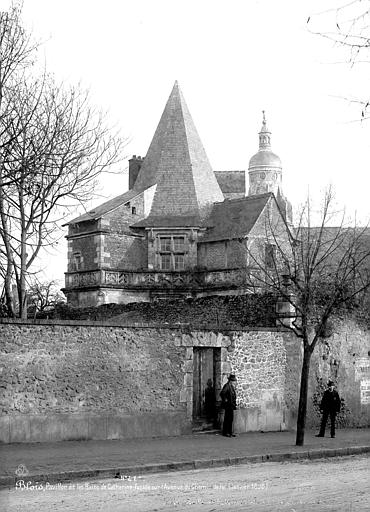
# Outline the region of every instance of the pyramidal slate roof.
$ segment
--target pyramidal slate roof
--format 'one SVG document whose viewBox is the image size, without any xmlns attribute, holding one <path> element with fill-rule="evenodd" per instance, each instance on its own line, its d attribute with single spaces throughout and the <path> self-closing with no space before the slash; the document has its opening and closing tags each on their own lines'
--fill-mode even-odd
<svg viewBox="0 0 370 512">
<path fill-rule="evenodd" d="M 141 191 L 157 183 L 157 186 L 149 216 L 145 219 L 135 224 L 134 227 L 138 227 L 162 225 L 166 218 L 176 217 L 181 225 L 181 217 L 192 218 L 197 224 L 207 213 L 211 205 L 224 199 L 222 192 L 210 164 L 181 91 L 177 82 L 175 83 L 134 186 L 134 190 Z"/>
</svg>

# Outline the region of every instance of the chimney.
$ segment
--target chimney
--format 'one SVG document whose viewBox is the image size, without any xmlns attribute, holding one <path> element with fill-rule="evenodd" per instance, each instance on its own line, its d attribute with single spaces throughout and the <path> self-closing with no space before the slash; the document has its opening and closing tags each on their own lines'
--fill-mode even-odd
<svg viewBox="0 0 370 512">
<path fill-rule="evenodd" d="M 129 161 L 129 191 L 133 188 L 138 175 L 143 162 L 144 158 L 140 156 L 133 155 L 131 159 Z"/>
</svg>

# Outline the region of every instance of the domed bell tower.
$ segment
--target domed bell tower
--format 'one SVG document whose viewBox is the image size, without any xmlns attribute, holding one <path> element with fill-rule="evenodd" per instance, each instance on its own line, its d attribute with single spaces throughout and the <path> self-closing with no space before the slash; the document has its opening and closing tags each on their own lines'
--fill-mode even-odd
<svg viewBox="0 0 370 512">
<path fill-rule="evenodd" d="M 259 150 L 250 160 L 248 169 L 249 179 L 249 191 L 248 195 L 254 195 L 272 192 L 277 196 L 279 188 L 281 191 L 282 181 L 282 166 L 280 158 L 276 154 L 271 151 L 271 133 L 268 128 L 266 122 L 265 111 L 263 111 L 263 119 L 261 131 L 259 133 Z"/>
</svg>

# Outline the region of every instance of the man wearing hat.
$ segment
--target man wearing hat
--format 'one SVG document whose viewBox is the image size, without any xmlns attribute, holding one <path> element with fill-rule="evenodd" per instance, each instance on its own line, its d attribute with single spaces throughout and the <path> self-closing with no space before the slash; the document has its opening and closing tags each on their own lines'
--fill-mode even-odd
<svg viewBox="0 0 370 512">
<path fill-rule="evenodd" d="M 228 437 L 235 437 L 235 434 L 233 434 L 233 423 L 234 411 L 236 408 L 236 389 L 235 391 L 236 379 L 235 374 L 231 373 L 228 378 L 228 382 L 224 385 L 220 394 L 222 401 L 221 407 L 225 410 L 224 416 L 223 427 L 222 435 Z"/>
<path fill-rule="evenodd" d="M 319 435 L 318 433 L 315 437 L 324 437 L 325 433 L 326 423 L 330 414 L 331 428 L 331 437 L 335 439 L 335 423 L 336 415 L 340 410 L 341 405 L 340 398 L 338 392 L 334 388 L 334 382 L 330 380 L 328 382 L 328 389 L 324 393 L 320 406 L 320 409 L 323 413 Z"/>
</svg>

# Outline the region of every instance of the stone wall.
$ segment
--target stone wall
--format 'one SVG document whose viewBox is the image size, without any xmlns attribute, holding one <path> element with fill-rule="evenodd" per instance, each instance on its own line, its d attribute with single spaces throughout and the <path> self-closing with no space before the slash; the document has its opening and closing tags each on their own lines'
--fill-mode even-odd
<svg viewBox="0 0 370 512">
<path fill-rule="evenodd" d="M 227 243 L 226 253 L 227 261 L 226 266 L 229 268 L 245 268 L 247 260 L 247 253 L 246 249 L 245 242 L 241 242 L 238 240 L 229 240 Z"/>
<path fill-rule="evenodd" d="M 291 248 L 289 240 L 287 236 L 287 228 L 275 201 L 271 201 L 265 208 L 249 233 L 247 242 L 248 248 L 248 262 L 252 267 L 256 266 L 254 262 L 258 261 L 266 263 L 266 255 L 265 251 L 267 243 L 273 246 L 278 246 L 284 254 L 289 255 L 291 251 Z"/>
<path fill-rule="evenodd" d="M 245 242 L 243 243 L 236 239 L 208 242 L 202 242 L 200 238 L 200 242 L 198 245 L 198 266 L 204 268 L 210 269 L 245 268 L 247 257 Z"/>
<path fill-rule="evenodd" d="M 130 233 L 129 226 L 145 217 L 144 212 L 145 208 L 144 201 L 144 193 L 140 193 L 128 202 L 121 205 L 108 213 L 104 215 L 104 219 L 109 221 L 109 225 L 110 231 L 118 233 Z"/>
<path fill-rule="evenodd" d="M 232 336 L 232 344 L 229 349 L 229 359 L 232 369 L 238 376 L 238 386 L 240 390 L 238 398 L 238 407 L 249 408 L 261 403 L 262 396 L 267 393 L 272 396 L 278 396 L 281 403 L 283 399 L 286 361 L 286 353 L 282 334 L 270 332 L 257 332 L 247 333 L 234 333 Z"/>
<path fill-rule="evenodd" d="M 48 418 L 55 425 L 59 418 L 69 418 L 71 422 L 75 419 L 100 418 L 105 425 L 109 418 L 123 417 L 130 418 L 151 414 L 168 421 L 168 414 L 176 413 L 184 418 L 184 405 L 180 403 L 179 390 L 183 378 L 181 366 L 184 359 L 185 349 L 175 346 L 170 332 L 153 329 L 132 330 L 120 327 L 86 326 L 1 324 L 1 392 L 2 438 L 9 422 L 13 419 L 13 431 L 11 441 L 28 440 L 39 440 L 37 431 L 32 435 L 29 422 L 21 420 Z M 178 426 L 171 433 L 182 433 Z M 85 432 L 80 436 L 87 437 Z"/>
<path fill-rule="evenodd" d="M 194 349 L 213 348 L 218 351 L 220 361 L 216 369 L 215 386 L 217 396 L 230 371 L 237 373 L 238 406 L 235 422 L 236 431 L 263 430 L 281 430 L 295 427 L 301 364 L 301 343 L 291 332 L 268 328 L 226 330 L 154 327 L 128 327 L 90 322 L 83 325 L 74 322 L 51 321 L 34 325 L 20 322 L 0 323 L 0 401 L 1 405 L 0 442 L 47 441 L 69 439 L 108 439 L 141 436 L 176 435 L 191 432 L 193 408 Z M 370 426 L 369 392 L 370 334 L 349 322 L 337 323 L 331 337 L 319 344 L 312 360 L 308 405 L 308 427 L 318 424 L 317 403 L 328 377 L 336 380 L 344 405 L 339 421 L 341 426 Z"/>
<path fill-rule="evenodd" d="M 264 329 L 242 332 L 236 332 L 231 335 L 231 344 L 227 351 L 231 369 L 238 377 L 237 389 L 238 393 L 238 409 L 236 413 L 236 430 L 240 432 L 251 430 L 282 430 L 295 427 L 298 393 L 299 389 L 297 385 L 301 360 L 300 346 L 296 339 L 290 332 Z"/>
<path fill-rule="evenodd" d="M 105 248 L 107 252 L 109 263 L 105 266 L 112 269 L 129 270 L 135 270 L 147 268 L 147 244 L 145 238 L 132 235 L 113 233 L 109 233 L 106 237 L 106 244 Z"/>
<path fill-rule="evenodd" d="M 105 257 L 104 262 L 106 267 L 124 269 L 133 269 L 146 268 L 147 264 L 147 257 L 146 242 L 144 237 L 140 237 L 132 233 L 129 226 L 140 220 L 144 217 L 144 199 L 143 192 L 134 197 L 129 202 L 118 207 L 104 216 L 104 220 L 108 232 L 105 236 Z"/>
<path fill-rule="evenodd" d="M 307 422 L 309 426 L 318 426 L 320 418 L 319 404 L 328 380 L 333 380 L 342 399 L 342 409 L 337 418 L 339 426 L 358 427 L 370 425 L 370 331 L 360 326 L 352 320 L 337 319 L 331 323 L 332 334 L 319 343 L 312 357 L 310 377 L 310 398 L 308 406 Z"/>
<path fill-rule="evenodd" d="M 175 342 L 186 348 L 186 357 L 184 381 L 181 393 L 187 405 L 187 416 L 190 421 L 192 412 L 193 382 L 193 348 L 210 347 L 221 349 L 221 358 L 220 373 L 216 377 L 214 384 L 217 398 L 222 387 L 231 371 L 235 372 L 238 378 L 237 387 L 237 402 L 238 408 L 235 419 L 235 432 L 242 432 L 257 430 L 283 430 L 290 426 L 286 422 L 290 417 L 287 413 L 284 398 L 284 392 L 286 384 L 286 370 L 289 365 L 290 357 L 286 350 L 285 341 L 291 338 L 290 333 L 284 332 L 252 329 L 244 332 L 230 331 L 223 332 L 207 331 L 191 331 L 175 338 Z"/>
<path fill-rule="evenodd" d="M 288 427 L 285 403 L 286 372 L 289 365 L 290 355 L 287 351 L 284 338 L 290 338 L 290 334 L 280 332 L 263 330 L 265 331 L 237 332 L 230 334 L 231 344 L 228 348 L 228 360 L 230 364 L 230 369 L 235 372 L 238 378 L 237 388 L 238 394 L 237 402 L 238 408 L 235 427 L 237 431 L 256 430 L 284 430 Z"/>
<path fill-rule="evenodd" d="M 212 347 L 221 351 L 216 387 L 217 396 L 231 369 L 237 371 L 240 378 L 239 393 L 238 430 L 285 429 L 283 397 L 285 382 L 284 377 L 288 361 L 282 334 L 276 331 L 224 332 L 150 328 L 129 328 L 97 324 L 89 325 L 60 324 L 30 325 L 19 323 L 0 324 L 1 356 L 0 368 L 2 381 L 1 402 L 0 439 L 6 442 L 39 441 L 80 438 L 109 438 L 146 435 L 180 434 L 191 431 L 193 409 L 193 348 Z"/>
<path fill-rule="evenodd" d="M 201 267 L 206 268 L 210 270 L 215 269 L 221 269 L 226 268 L 226 243 L 228 242 L 222 241 L 216 241 L 218 242 L 200 243 L 198 245 L 198 265 Z"/>
<path fill-rule="evenodd" d="M 154 412 L 160 410 L 181 409 L 177 392 L 181 379 L 181 366 L 185 351 L 175 347 L 168 332 L 154 329 L 135 330 L 116 327 L 2 325 L 2 334 L 2 382 L 7 388 L 1 412 L 38 413 L 50 412 L 113 411 L 128 413 L 139 410 L 143 412 Z"/>
<path fill-rule="evenodd" d="M 90 270 L 96 269 L 99 267 L 97 259 L 97 253 L 98 245 L 97 240 L 100 235 L 93 234 L 91 235 L 81 235 L 81 237 L 73 239 L 68 241 L 68 253 L 69 257 L 68 266 L 68 271 L 84 270 L 89 269 Z M 75 260 L 75 254 L 79 254 L 80 264 L 79 268 L 76 267 Z"/>
</svg>

